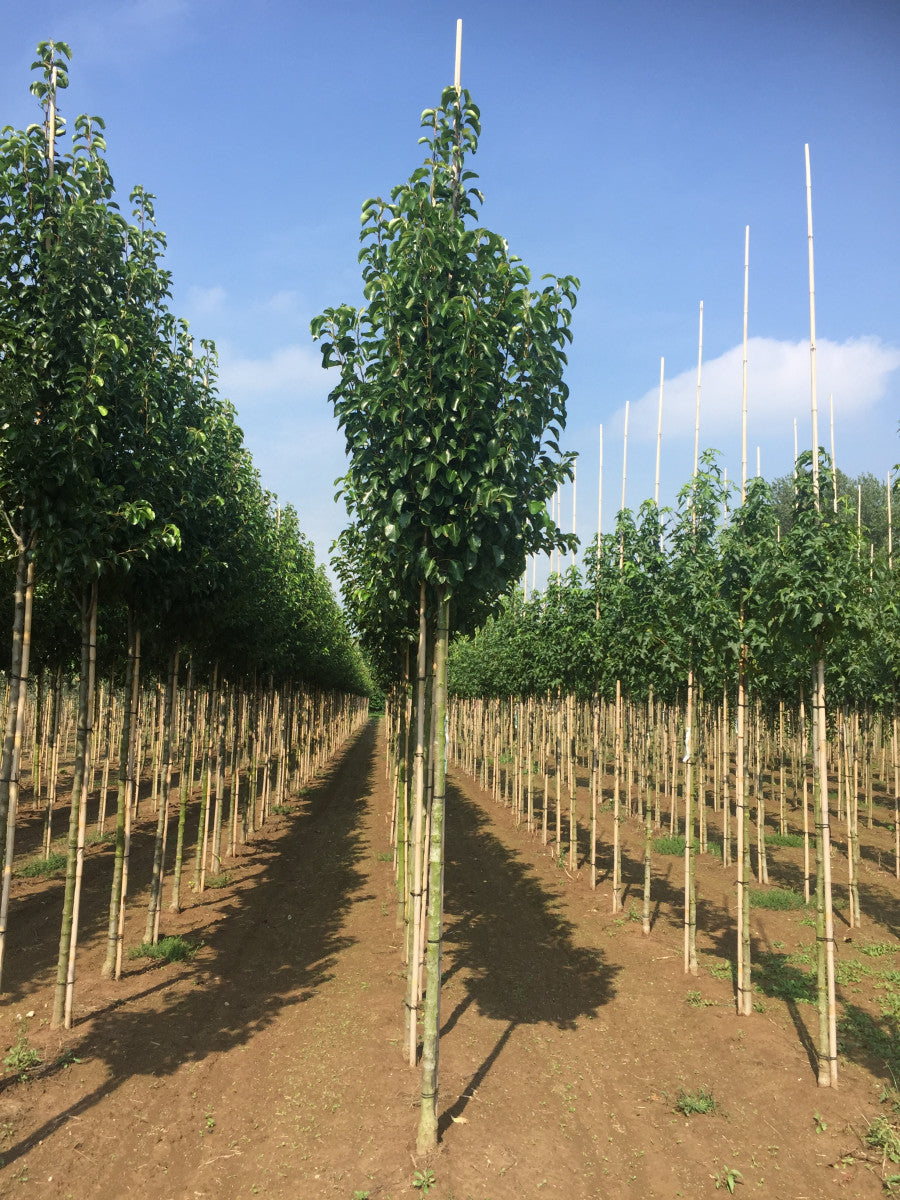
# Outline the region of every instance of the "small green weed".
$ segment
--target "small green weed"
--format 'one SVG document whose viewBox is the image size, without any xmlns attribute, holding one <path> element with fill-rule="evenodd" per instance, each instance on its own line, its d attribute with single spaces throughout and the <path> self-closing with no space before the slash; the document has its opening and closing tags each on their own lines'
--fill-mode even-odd
<svg viewBox="0 0 900 1200">
<path fill-rule="evenodd" d="M 129 949 L 128 953 L 129 959 L 147 958 L 165 962 L 191 961 L 201 946 L 188 941 L 179 935 L 171 935 L 163 938 L 157 943 L 142 943 L 138 946 Z"/>
<path fill-rule="evenodd" d="M 805 908 L 805 902 L 802 895 L 789 889 L 777 888 L 770 888 L 766 889 L 749 889 L 751 907 L 775 910 L 792 910 Z"/>
<path fill-rule="evenodd" d="M 896 1022 L 900 1019 L 900 994 L 888 987 L 880 1006 L 882 1016 L 891 1019 Z"/>
<path fill-rule="evenodd" d="M 30 1045 L 26 1029 L 22 1027 L 19 1031 L 15 1044 L 10 1048 L 3 1061 L 6 1068 L 19 1076 L 20 1080 L 25 1080 L 27 1076 L 27 1071 L 39 1065 L 42 1061 L 36 1050 Z"/>
<path fill-rule="evenodd" d="M 116 832 L 114 828 L 103 832 L 94 831 L 86 836 L 86 845 L 107 845 L 114 844 L 116 840 Z"/>
<path fill-rule="evenodd" d="M 722 980 L 728 980 L 733 979 L 735 973 L 733 965 L 730 960 L 725 960 L 727 961 L 714 963 L 708 967 L 710 975 L 714 978 Z"/>
<path fill-rule="evenodd" d="M 66 867 L 67 861 L 67 854 L 51 851 L 48 858 L 38 857 L 30 860 L 15 871 L 16 876 L 23 878 L 32 878 L 47 877 Z"/>
<path fill-rule="evenodd" d="M 218 874 L 207 876 L 205 883 L 205 887 L 212 890 L 224 888 L 230 885 L 231 881 L 231 877 L 226 871 Z"/>
<path fill-rule="evenodd" d="M 873 975 L 873 967 L 853 959 L 835 963 L 835 974 L 836 982 L 842 986 L 859 983 L 863 978 Z"/>
<path fill-rule="evenodd" d="M 897 1086 L 895 1079 L 892 1086 L 884 1085 L 879 1098 L 879 1102 L 883 1104 L 888 1103 L 894 1113 L 900 1115 L 900 1090 Z"/>
<path fill-rule="evenodd" d="M 766 953 L 759 955 L 753 977 L 760 990 L 767 996 L 791 1002 L 816 1003 L 816 980 L 813 975 L 790 963 L 789 956 L 783 953 Z"/>
<path fill-rule="evenodd" d="M 351 1200 L 369 1200 L 370 1196 L 370 1190 L 360 1190 L 358 1189 L 353 1192 Z"/>
<path fill-rule="evenodd" d="M 683 1089 L 679 1089 L 678 1097 L 675 1104 L 675 1110 L 686 1116 L 697 1115 L 708 1115 L 716 1112 L 718 1108 L 717 1102 L 709 1089 L 701 1087 L 696 1091 L 690 1091 Z"/>
<path fill-rule="evenodd" d="M 799 834 L 785 833 L 787 834 L 775 833 L 768 833 L 765 837 L 766 844 L 778 847 L 802 847 L 804 843 L 803 835 Z"/>
<path fill-rule="evenodd" d="M 815 943 L 801 944 L 788 956 L 791 963 L 798 966 L 810 966 L 816 961 L 817 951 Z"/>
<path fill-rule="evenodd" d="M 743 1177 L 740 1171 L 735 1168 L 723 1168 L 712 1176 L 716 1189 L 725 1188 L 730 1194 L 734 1194 L 736 1185 L 743 1182 Z"/>
<path fill-rule="evenodd" d="M 394 851 L 384 851 L 378 853 L 376 856 L 376 860 L 382 862 L 393 862 L 394 855 Z"/>
<path fill-rule="evenodd" d="M 71 1065 L 84 1063 L 84 1059 L 77 1056 L 72 1049 L 67 1049 L 60 1054 L 55 1061 L 54 1065 L 58 1067 L 65 1068 Z"/>
<path fill-rule="evenodd" d="M 827 1125 L 824 1119 L 818 1111 L 814 1111 L 813 1117 L 816 1133 L 822 1133 L 827 1131 Z"/>
<path fill-rule="evenodd" d="M 900 1039 L 896 1020 L 884 1017 L 879 1020 L 864 1010 L 852 1004 L 846 1004 L 844 1014 L 838 1021 L 839 1049 L 845 1048 L 841 1043 L 848 1043 L 852 1046 L 857 1047 L 883 1061 L 894 1074 L 900 1074 Z"/>
<path fill-rule="evenodd" d="M 413 1178 L 413 1187 L 423 1195 L 427 1195 L 430 1190 L 437 1183 L 433 1169 L 428 1168 L 423 1171 L 416 1171 Z"/>
<path fill-rule="evenodd" d="M 882 1152 L 886 1159 L 894 1163 L 900 1162 L 900 1132 L 894 1124 L 884 1116 L 880 1116 L 870 1123 L 863 1140 L 867 1145 Z"/>
<path fill-rule="evenodd" d="M 894 943 L 883 943 L 870 943 L 866 945 L 861 945 L 857 948 L 860 953 L 870 957 L 882 957 L 896 952 L 900 947 Z"/>
<path fill-rule="evenodd" d="M 691 1007 L 698 1008 L 715 1006 L 716 1002 L 712 1000 L 703 999 L 702 992 L 698 989 L 687 991 L 685 1002 Z"/>
<path fill-rule="evenodd" d="M 271 809 L 272 814 L 278 816 L 290 816 L 294 811 L 293 806 L 282 804 L 274 804 Z"/>
<path fill-rule="evenodd" d="M 666 836 L 655 838 L 652 844 L 653 852 L 662 855 L 683 855 L 685 850 L 685 838 L 679 834 L 675 836 Z"/>
</svg>

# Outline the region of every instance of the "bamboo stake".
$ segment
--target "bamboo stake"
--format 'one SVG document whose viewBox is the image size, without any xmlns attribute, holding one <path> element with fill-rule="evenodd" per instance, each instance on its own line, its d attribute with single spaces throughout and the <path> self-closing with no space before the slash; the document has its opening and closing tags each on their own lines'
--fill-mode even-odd
<svg viewBox="0 0 900 1200">
<path fill-rule="evenodd" d="M 613 852 L 612 913 L 618 912 L 621 905 L 621 840 L 620 836 L 621 806 L 620 796 L 621 786 L 623 740 L 622 732 L 622 696 L 621 679 L 616 679 L 615 733 L 614 738 L 615 754 L 614 773 Z M 629 402 L 626 400 L 624 425 L 621 510 L 625 510 L 627 469 L 627 451 L 629 412 Z M 620 573 L 624 565 L 624 534 L 620 539 L 619 567 Z"/>
<path fill-rule="evenodd" d="M 654 502 L 658 508 L 659 500 L 660 470 L 661 454 L 662 422 L 665 364 L 665 360 L 662 356 L 660 362 L 660 374 L 657 429 L 655 469 Z"/>
<path fill-rule="evenodd" d="M 807 211 L 810 335 L 810 376 L 811 398 L 812 447 L 813 454 L 812 463 L 814 490 L 818 502 L 818 454 L 819 450 L 818 431 L 815 305 L 813 234 L 811 190 L 811 177 L 809 147 L 806 143 L 805 148 Z"/>
<path fill-rule="evenodd" d="M 624 423 L 623 452 L 622 487 L 620 509 L 625 510 L 626 492 L 627 462 L 627 448 L 628 436 L 629 414 L 629 403 L 631 402 L 626 401 Z"/>
<path fill-rule="evenodd" d="M 824 964 L 820 964 L 819 989 L 824 984 L 827 995 L 827 1028 L 823 1029 L 820 1050 L 819 1086 L 837 1086 L 836 994 L 835 989 L 834 932 L 831 879 L 829 806 L 827 760 L 827 742 L 824 649 L 815 664 L 816 706 L 818 721 L 816 755 L 816 785 L 820 801 L 819 840 L 821 845 L 822 877 L 821 885 L 823 916 Z M 815 300 L 813 234 L 809 145 L 805 144 L 810 326 L 810 369 L 813 483 L 817 510 L 819 505 L 817 380 L 815 346 Z M 824 965 L 824 981 L 821 970 Z"/>
<path fill-rule="evenodd" d="M 834 416 L 833 394 L 829 396 L 830 414 L 830 437 L 831 463 L 833 475 L 833 511 L 837 514 L 838 508 L 838 482 L 835 451 Z"/>
<path fill-rule="evenodd" d="M 737 1015 L 750 1015 L 752 1008 L 752 992 L 750 952 L 749 897 L 746 890 L 750 872 L 749 833 L 749 811 L 747 805 L 745 771 L 746 739 L 746 705 L 745 668 L 746 648 L 742 640 L 738 669 L 737 717 L 735 768 L 735 791 L 737 842 L 736 854 L 737 860 Z M 745 501 L 747 472 L 748 325 L 749 275 L 749 225 L 745 230 L 742 380 L 742 457 L 741 502 Z M 742 603 L 740 621 L 743 626 L 743 607 Z"/>
<path fill-rule="evenodd" d="M 748 393 L 748 309 L 749 287 L 749 248 L 750 228 L 748 224 L 745 229 L 744 282 L 743 327 L 742 382 L 742 465 L 741 488 L 741 504 L 745 501 L 747 474 L 747 415 Z"/>
<path fill-rule="evenodd" d="M 599 425 L 599 449 L 598 462 L 599 466 L 598 487 L 598 516 L 597 521 L 598 543 L 598 554 L 599 552 L 599 540 L 602 533 L 602 493 L 603 471 L 603 424 Z"/>
<path fill-rule="evenodd" d="M 699 307 L 698 360 L 695 417 L 695 433 L 693 467 L 693 474 L 695 478 L 698 472 L 699 454 L 700 408 L 702 369 L 703 343 L 703 303 L 701 299 Z"/>
<path fill-rule="evenodd" d="M 574 537 L 576 534 L 576 506 L 577 484 L 577 462 L 573 462 L 573 475 L 572 484 L 573 488 L 572 503 L 572 531 Z M 576 558 L 576 547 L 573 545 L 572 554 L 571 565 L 574 569 Z"/>
</svg>

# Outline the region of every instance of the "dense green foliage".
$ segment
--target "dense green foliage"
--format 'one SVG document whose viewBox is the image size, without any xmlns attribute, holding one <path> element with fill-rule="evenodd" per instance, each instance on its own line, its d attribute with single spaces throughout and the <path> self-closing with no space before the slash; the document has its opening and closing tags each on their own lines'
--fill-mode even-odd
<svg viewBox="0 0 900 1200">
<path fill-rule="evenodd" d="M 420 581 L 453 593 L 453 626 L 482 618 L 488 605 L 522 574 L 527 554 L 568 544 L 547 513 L 546 503 L 571 470 L 572 454 L 560 454 L 557 441 L 564 423 L 567 389 L 562 379 L 578 280 L 548 276 L 539 289 L 532 289 L 530 271 L 510 252 L 503 238 L 476 224 L 478 193 L 464 159 L 476 151 L 481 116 L 466 92 L 448 88 L 439 107 L 422 114 L 426 162 L 387 199 L 368 199 L 363 208 L 361 261 L 367 305 L 358 311 L 347 305 L 327 310 L 312 322 L 312 334 L 322 341 L 324 366 L 337 367 L 341 376 L 330 397 L 347 442 L 349 468 L 340 485 L 353 523 L 340 540 L 342 587 L 353 619 L 388 680 L 397 676 L 400 650 L 410 634 Z"/>
<path fill-rule="evenodd" d="M 517 590 L 476 634 L 457 638 L 451 649 L 450 690 L 461 696 L 543 695 L 560 689 L 586 698 L 596 691 L 611 700 L 618 677 L 631 697 L 674 700 L 683 692 L 689 656 L 709 695 L 733 686 L 740 641 L 747 646 L 748 682 L 757 698 L 773 705 L 807 685 L 811 650 L 820 635 L 833 647 L 828 660 L 828 694 L 833 703 L 889 703 L 900 682 L 900 619 L 896 573 L 888 570 L 886 551 L 871 552 L 857 536 L 855 510 L 843 503 L 815 508 L 810 455 L 800 458 L 788 535 L 779 532 L 778 499 L 764 479 L 752 480 L 744 502 L 721 520 L 728 497 L 712 457 L 682 492 L 674 513 L 646 502 L 636 514 L 626 510 L 618 515 L 616 531 L 587 548 L 585 569 L 551 577 L 546 590 L 525 600 Z M 822 495 L 829 496 L 830 472 L 822 460 Z"/>
<path fill-rule="evenodd" d="M 258 672 L 359 693 L 369 691 L 368 674 L 337 602 L 292 509 L 283 509 L 261 485 L 230 404 L 218 395 L 213 344 L 196 346 L 186 325 L 167 309 L 172 280 L 162 264 L 166 240 L 155 224 L 154 197 L 141 187 L 131 191 L 131 220 L 124 217 L 105 155 L 103 123 L 98 117 L 76 117 L 70 150 L 56 98 L 66 86 L 70 49 L 62 42 L 39 45 L 32 90 L 42 108 L 42 121 L 23 131 L 5 127 L 0 136 L 0 508 L 4 537 L 36 567 L 34 656 L 39 664 L 77 663 L 77 606 L 71 600 L 98 578 L 100 665 L 122 652 L 127 611 L 142 629 L 146 657 L 161 670 L 174 638 L 194 657 L 197 671 L 215 662 L 232 675 Z"/>
</svg>

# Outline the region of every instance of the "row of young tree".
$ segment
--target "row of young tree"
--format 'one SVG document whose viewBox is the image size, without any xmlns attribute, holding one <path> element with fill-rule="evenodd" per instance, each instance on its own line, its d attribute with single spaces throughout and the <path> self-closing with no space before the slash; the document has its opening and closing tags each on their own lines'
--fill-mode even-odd
<svg viewBox="0 0 900 1200">
<path fill-rule="evenodd" d="M 251 715 L 274 711 L 296 731 L 296 714 L 325 693 L 368 695 L 369 672 L 295 513 L 263 488 L 230 404 L 218 394 L 215 347 L 209 341 L 196 346 L 186 324 L 168 309 L 172 280 L 163 263 L 165 240 L 154 221 L 153 196 L 141 187 L 131 191 L 132 219 L 122 215 L 107 161 L 101 118 L 79 116 L 68 152 L 57 98 L 66 85 L 70 48 L 60 41 L 40 44 L 32 88 L 43 118 L 23 131 L 5 127 L 0 138 L 0 513 L 10 553 L 14 622 L 0 778 L 0 851 L 4 865 L 0 944 L 4 945 L 18 803 L 20 766 L 31 704 L 35 727 L 55 721 L 68 674 L 78 678 L 66 885 L 60 947 L 59 980 L 70 979 L 69 998 L 53 1015 L 69 1022 L 88 793 L 91 779 L 98 674 L 119 702 L 118 802 L 111 912 L 120 913 L 127 865 L 127 821 L 137 794 L 133 772 L 144 679 L 164 680 L 163 739 L 167 781 L 176 750 L 173 730 L 193 727 L 192 709 L 205 702 L 208 729 L 224 722 L 235 745 L 253 736 Z M 161 855 L 166 831 L 161 816 L 156 849 Z M 53 697 L 45 714 L 40 697 Z"/>
<path fill-rule="evenodd" d="M 454 720 L 463 764 L 486 781 L 504 754 L 517 764 L 516 805 L 532 827 L 535 749 L 549 736 L 556 782 L 556 842 L 562 841 L 560 781 L 568 791 L 568 858 L 578 866 L 575 766 L 580 749 L 590 766 L 589 870 L 596 886 L 597 805 L 602 802 L 603 762 L 611 765 L 613 908 L 618 909 L 621 891 L 620 820 L 632 814 L 645 822 L 644 931 L 649 932 L 652 836 L 660 821 L 660 794 L 668 792 L 670 826 L 676 828 L 675 799 L 679 781 L 683 798 L 685 970 L 696 974 L 695 850 L 707 847 L 707 787 L 719 820 L 723 862 L 729 865 L 733 832 L 737 845 L 737 1007 L 742 1015 L 752 1012 L 749 906 L 751 844 L 756 843 L 758 879 L 766 882 L 766 801 L 778 805 L 780 832 L 785 833 L 786 775 L 802 805 L 806 899 L 814 877 L 818 922 L 821 1085 L 836 1083 L 837 1057 L 830 823 L 832 806 L 847 822 L 847 875 L 851 925 L 859 921 L 859 779 L 864 778 L 871 824 L 873 779 L 880 759 L 880 781 L 893 789 L 896 872 L 900 878 L 900 768 L 897 701 L 900 670 L 900 609 L 888 515 L 886 543 L 878 552 L 862 537 L 857 510 L 840 501 L 827 457 L 800 456 L 792 482 L 793 505 L 783 534 L 776 495 L 764 479 L 753 480 L 735 510 L 712 454 L 682 491 L 673 513 L 650 503 L 618 514 L 615 532 L 595 540 L 587 552 L 584 576 L 574 568 L 527 601 L 519 591 L 475 635 L 458 639 L 451 648 L 451 688 L 463 703 Z M 542 833 L 548 837 L 547 752 L 542 751 Z M 505 708 L 495 712 L 482 698 L 506 698 Z M 810 867 L 810 828 L 815 832 L 815 872 Z M 751 838 L 751 807 L 756 811 L 755 838 Z M 765 790 L 777 769 L 780 784 Z"/>
<path fill-rule="evenodd" d="M 327 309 L 310 324 L 326 365 L 340 374 L 331 398 L 351 463 L 341 485 L 351 522 L 340 538 L 337 567 L 347 608 L 388 695 L 386 730 L 396 801 L 394 815 L 399 919 L 407 968 L 407 1053 L 414 1066 L 421 1018 L 422 1089 L 417 1149 L 424 1156 L 436 1148 L 443 899 L 444 817 L 448 734 L 459 742 L 465 718 L 448 713 L 448 660 L 458 695 L 533 698 L 553 693 L 613 704 L 617 759 L 628 697 L 682 698 L 686 732 L 686 912 L 693 912 L 691 730 L 697 697 L 719 693 L 737 714 L 734 752 L 740 943 L 737 956 L 739 1007 L 750 1012 L 749 917 L 745 891 L 749 874 L 749 809 L 746 784 L 748 709 L 792 685 L 791 703 L 806 689 L 814 719 L 814 790 L 824 1012 L 821 1083 L 835 1079 L 833 932 L 829 879 L 827 765 L 826 659 L 845 696 L 864 686 L 856 639 L 885 629 L 884 653 L 870 650 L 882 701 L 893 696 L 898 639 L 896 603 L 882 616 L 873 597 L 892 587 L 881 566 L 858 553 L 852 524 L 826 502 L 829 464 L 817 455 L 799 460 L 788 520 L 779 525 L 768 488 L 757 480 L 720 531 L 724 497 L 715 462 L 707 457 L 670 516 L 647 504 L 638 515 L 622 512 L 615 533 L 592 547 L 585 579 L 574 571 L 538 601 L 511 600 L 480 634 L 450 647 L 450 634 L 474 634 L 521 578 L 529 555 L 574 549 L 574 539 L 558 530 L 546 507 L 561 482 L 572 475 L 572 456 L 558 449 L 568 392 L 563 377 L 578 279 L 547 276 L 539 290 L 501 237 L 477 225 L 479 193 L 466 160 L 477 148 L 481 117 L 459 82 L 459 42 L 456 83 L 422 117 L 426 162 L 386 198 L 372 197 L 363 206 L 360 256 L 366 304 Z M 506 753 L 521 756 L 522 713 L 509 701 Z M 691 919 L 686 917 L 688 963 L 695 963 Z"/>
<path fill-rule="evenodd" d="M 675 510 L 659 509 L 652 501 L 618 514 L 615 529 L 587 547 L 582 571 L 571 567 L 526 601 L 520 588 L 473 636 L 456 638 L 451 649 L 450 688 L 463 697 L 539 696 L 553 691 L 613 699 L 617 680 L 630 698 L 672 701 L 683 696 L 690 667 L 708 697 L 733 688 L 742 644 L 754 697 L 771 710 L 809 686 L 809 649 L 820 634 L 829 646 L 826 681 L 831 707 L 849 705 L 891 709 L 900 686 L 900 617 L 897 578 L 886 534 L 878 551 L 857 521 L 854 487 L 834 505 L 831 501 L 832 474 L 823 455 L 820 465 L 821 488 L 829 503 L 816 510 L 810 456 L 801 456 L 792 482 L 793 508 L 786 513 L 780 501 L 781 481 L 751 480 L 744 503 L 732 509 L 734 497 L 713 456 L 707 454 L 703 469 L 681 490 Z M 887 495 L 881 487 L 882 507 L 887 514 Z"/>
</svg>

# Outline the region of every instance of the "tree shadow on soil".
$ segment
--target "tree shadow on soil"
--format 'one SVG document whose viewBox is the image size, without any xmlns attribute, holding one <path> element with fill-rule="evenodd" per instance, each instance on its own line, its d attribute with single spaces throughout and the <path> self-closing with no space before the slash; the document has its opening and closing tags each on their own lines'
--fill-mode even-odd
<svg viewBox="0 0 900 1200">
<path fill-rule="evenodd" d="M 66 1122 L 93 1107 L 133 1076 L 166 1077 L 187 1064 L 243 1044 L 272 1023 L 284 1009 L 308 1000 L 322 984 L 332 978 L 338 955 L 352 942 L 342 931 L 349 907 L 358 900 L 368 877 L 360 864 L 368 852 L 361 821 L 375 782 L 374 754 L 377 722 L 369 722 L 316 780 L 286 835 L 276 841 L 261 835 L 252 843 L 253 863 L 263 864 L 252 885 L 236 892 L 221 909 L 221 918 L 212 928 L 204 927 L 204 943 L 193 963 L 156 968 L 166 976 L 139 995 L 157 994 L 158 1008 L 149 1010 L 116 999 L 91 1015 L 89 1027 L 68 1045 L 67 1054 L 104 1063 L 108 1074 L 104 1082 L 3 1152 L 5 1166 L 15 1162 Z M 183 981 L 187 976 L 196 986 L 185 992 Z M 141 966 L 136 973 L 152 977 L 152 972 Z M 179 932 L 190 937 L 183 918 Z"/>
<path fill-rule="evenodd" d="M 481 1016 L 506 1023 L 499 1039 L 454 1103 L 441 1116 L 438 1129 L 442 1133 L 463 1112 L 473 1091 L 479 1087 L 518 1026 L 546 1023 L 561 1029 L 575 1029 L 580 1018 L 592 1018 L 614 995 L 613 980 L 618 969 L 607 964 L 600 951 L 575 944 L 575 927 L 561 913 L 560 894 L 548 889 L 527 861 L 491 833 L 491 821 L 482 809 L 448 781 L 445 946 L 453 961 L 449 974 L 461 974 L 466 994 L 446 1021 L 443 1033 L 450 1032 L 465 1010 L 475 1003 Z"/>
</svg>

